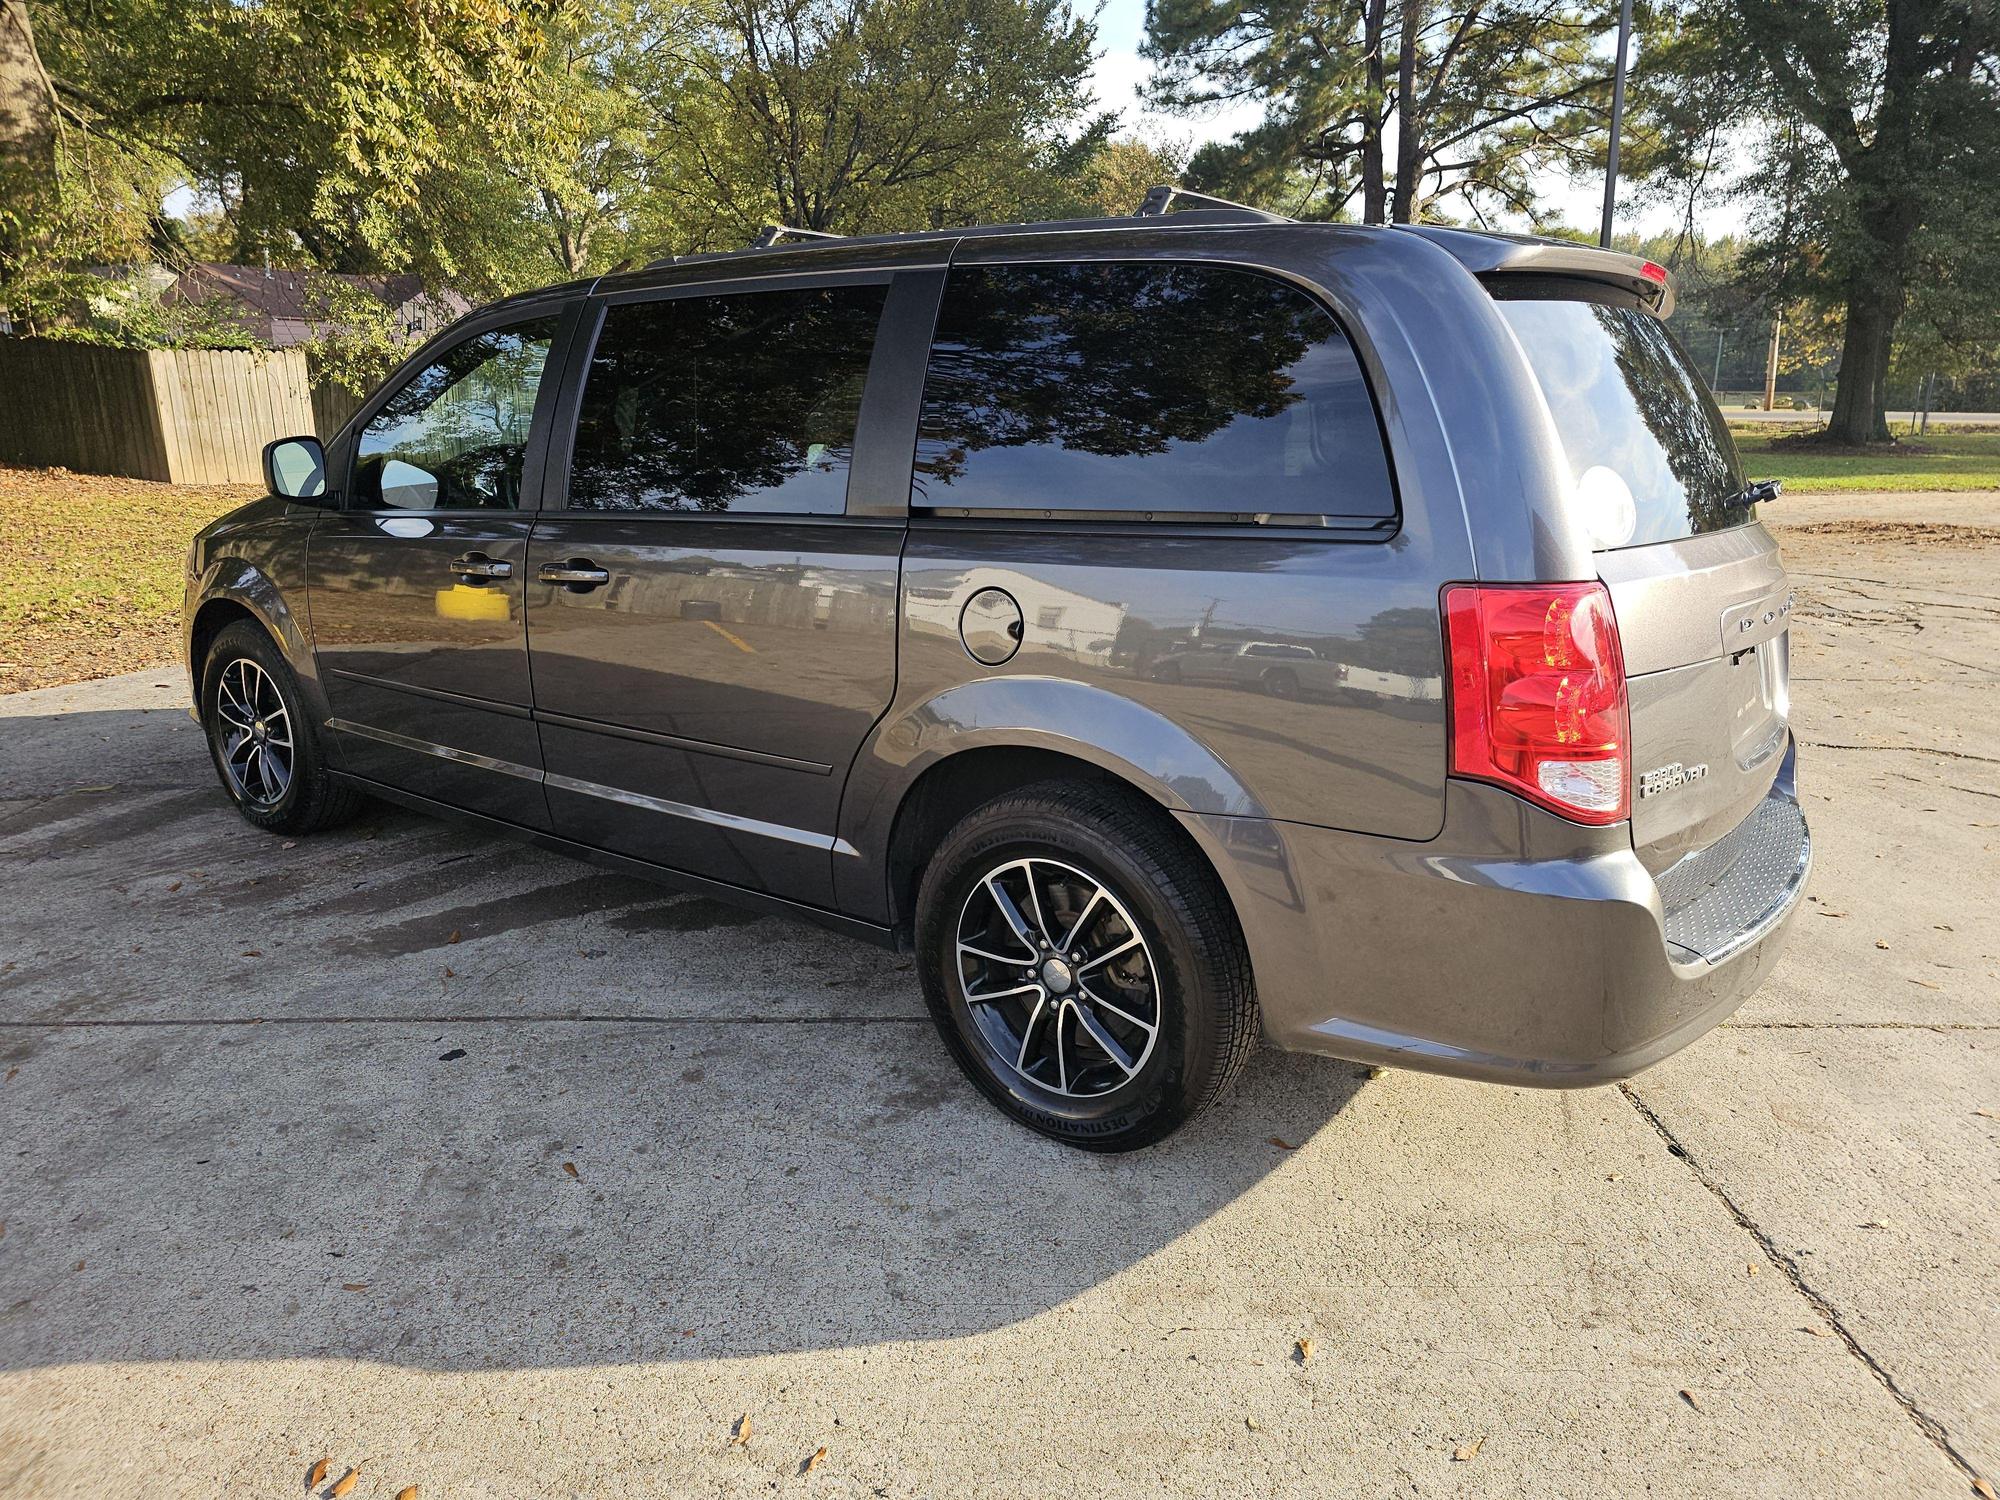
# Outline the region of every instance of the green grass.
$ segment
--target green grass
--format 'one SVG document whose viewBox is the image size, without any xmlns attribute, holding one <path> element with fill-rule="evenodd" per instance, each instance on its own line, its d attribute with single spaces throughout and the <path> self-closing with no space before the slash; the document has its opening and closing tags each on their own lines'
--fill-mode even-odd
<svg viewBox="0 0 2000 1500">
<path fill-rule="evenodd" d="M 251 487 L 184 487 L 61 471 L 0 468 L 0 692 L 51 685 L 172 662 L 179 653 L 179 622 L 185 558 L 190 540 L 200 526 L 258 493 Z"/>
<path fill-rule="evenodd" d="M 1879 450 L 1839 450 L 1825 453 L 1765 428 L 1743 425 L 1732 428 L 1747 474 L 1753 478 L 1779 478 L 1794 493 L 1845 491 L 1956 491 L 2000 489 L 2000 431 L 1946 431 L 1935 428 L 1923 440 L 1904 440 Z"/>
</svg>

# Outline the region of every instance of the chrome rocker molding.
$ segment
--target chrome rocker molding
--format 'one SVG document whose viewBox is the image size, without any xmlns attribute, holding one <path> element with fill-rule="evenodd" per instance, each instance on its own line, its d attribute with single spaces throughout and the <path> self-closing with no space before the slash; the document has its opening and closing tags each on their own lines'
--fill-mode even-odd
<svg viewBox="0 0 2000 1500">
<path fill-rule="evenodd" d="M 640 794 L 582 779 L 549 774 L 540 769 L 481 755 L 334 717 L 325 723 L 328 729 L 388 744 L 395 747 L 566 790 L 693 821 L 737 833 L 744 833 L 847 856 L 859 854 L 854 846 L 842 838 Z M 367 783 L 371 790 L 382 791 L 374 782 Z"/>
</svg>

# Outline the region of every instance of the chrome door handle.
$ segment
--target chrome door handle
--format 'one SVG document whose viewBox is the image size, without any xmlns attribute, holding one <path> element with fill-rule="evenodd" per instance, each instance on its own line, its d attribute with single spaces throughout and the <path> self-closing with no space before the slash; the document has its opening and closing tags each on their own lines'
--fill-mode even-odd
<svg viewBox="0 0 2000 1500">
<path fill-rule="evenodd" d="M 584 592 L 607 583 L 611 577 L 608 570 L 598 567 L 586 559 L 571 559 L 565 562 L 545 564 L 538 569 L 537 577 L 540 582 L 566 586 L 575 592 Z"/>
<path fill-rule="evenodd" d="M 490 559 L 481 553 L 472 552 L 452 560 L 448 567 L 454 576 L 470 580 L 504 579 L 512 577 L 513 569 L 511 562 Z"/>
</svg>

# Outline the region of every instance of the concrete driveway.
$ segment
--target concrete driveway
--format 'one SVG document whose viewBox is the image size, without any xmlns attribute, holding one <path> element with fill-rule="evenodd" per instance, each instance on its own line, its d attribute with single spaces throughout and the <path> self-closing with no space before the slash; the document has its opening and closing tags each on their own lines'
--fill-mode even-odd
<svg viewBox="0 0 2000 1500">
<path fill-rule="evenodd" d="M 315 1459 L 362 1466 L 355 1500 L 421 1485 L 423 1496 L 956 1495 L 1964 1495 L 2000 1466 L 2000 913 L 2000 496 L 1782 502 L 1788 556 L 1805 590 L 1794 664 L 1803 778 L 1821 854 L 1811 905 L 1775 978 L 1732 1023 L 1624 1090 L 1536 1093 L 1266 1054 L 1228 1104 L 1161 1149 L 1111 1161 L 1069 1153 L 1006 1124 L 959 1081 L 931 1032 L 906 960 L 776 919 L 756 918 L 388 810 L 296 846 L 241 825 L 216 787 L 172 669 L 0 700 L 0 1495 L 300 1495 Z"/>
</svg>

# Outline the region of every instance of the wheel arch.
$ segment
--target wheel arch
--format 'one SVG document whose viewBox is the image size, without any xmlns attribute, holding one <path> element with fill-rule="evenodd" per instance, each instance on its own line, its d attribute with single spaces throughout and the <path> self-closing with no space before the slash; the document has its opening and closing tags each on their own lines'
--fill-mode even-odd
<svg viewBox="0 0 2000 1500">
<path fill-rule="evenodd" d="M 959 685 L 905 712 L 887 717 L 858 758 L 843 809 L 843 832 L 860 857 L 839 860 L 837 893 L 843 908 L 886 922 L 902 940 L 907 937 L 925 857 L 947 830 L 972 808 L 1016 788 L 1051 779 L 1095 782 L 1121 789 L 1145 801 L 1215 876 L 1233 910 L 1236 899 L 1222 868 L 1225 851 L 1212 846 L 1209 821 L 1187 814 L 1262 817 L 1261 805 L 1224 764 L 1180 726 L 1129 699 L 1087 685 L 1051 679 L 995 678 Z"/>
<path fill-rule="evenodd" d="M 310 643 L 297 616 L 274 580 L 257 565 L 242 558 L 225 557 L 214 560 L 205 572 L 198 594 L 202 600 L 189 618 L 186 631 L 186 649 L 193 696 L 198 707 L 206 655 L 215 638 L 232 623 L 246 619 L 261 627 L 277 646 L 290 667 L 316 718 L 324 719 L 328 712 L 318 679 Z"/>
</svg>

